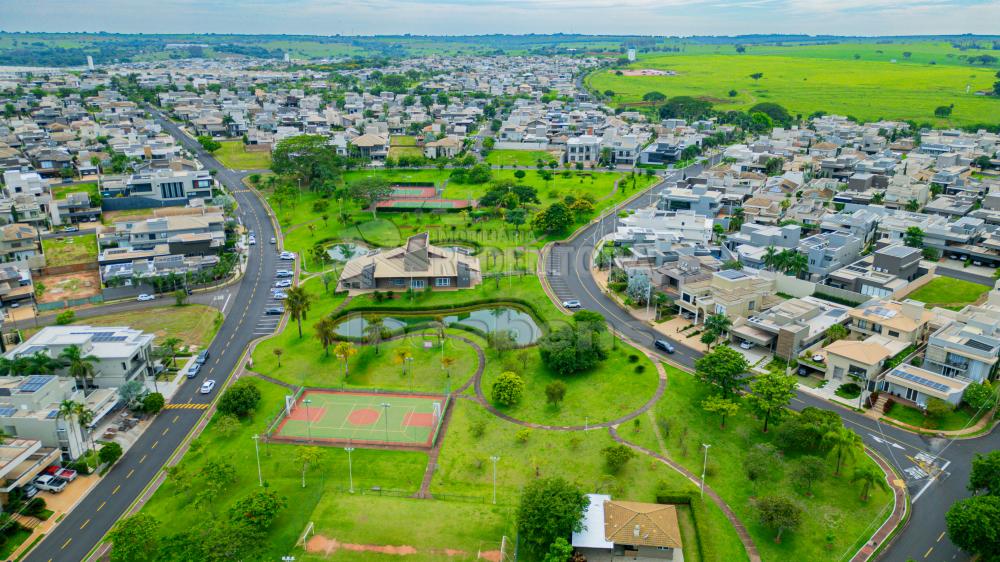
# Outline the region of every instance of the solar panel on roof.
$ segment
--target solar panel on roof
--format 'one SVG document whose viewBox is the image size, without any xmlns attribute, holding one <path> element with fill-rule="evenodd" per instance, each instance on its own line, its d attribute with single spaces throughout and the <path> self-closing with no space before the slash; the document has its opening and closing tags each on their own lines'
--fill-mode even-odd
<svg viewBox="0 0 1000 562">
<path fill-rule="evenodd" d="M 17 388 L 21 392 L 35 392 L 39 390 L 52 379 L 52 375 L 31 375 Z"/>
<path fill-rule="evenodd" d="M 0 410 L 0 417 L 10 417 L 14 415 L 17 411 L 17 409 L 12 407 L 2 407 Z"/>
<path fill-rule="evenodd" d="M 986 351 L 991 351 L 993 348 L 993 346 L 977 340 L 970 339 L 966 342 L 966 346 L 976 349 Z"/>
<path fill-rule="evenodd" d="M 59 410 L 52 410 L 47 414 L 46 419 L 53 419 L 57 418 L 59 414 Z"/>
<path fill-rule="evenodd" d="M 905 379 L 942 392 L 946 392 L 950 389 L 948 386 L 904 371 L 896 371 L 895 374 L 901 378 Z"/>
</svg>

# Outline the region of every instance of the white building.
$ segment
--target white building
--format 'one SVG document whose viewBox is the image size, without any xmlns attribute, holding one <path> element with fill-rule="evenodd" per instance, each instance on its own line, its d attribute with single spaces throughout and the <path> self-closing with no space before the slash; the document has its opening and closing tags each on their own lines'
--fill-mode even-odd
<svg viewBox="0 0 1000 562">
<path fill-rule="evenodd" d="M 705 216 L 697 214 L 693 211 L 665 211 L 654 208 L 643 208 L 620 220 L 620 231 L 626 232 L 630 230 L 643 229 L 653 233 L 656 238 L 672 237 L 676 242 L 691 242 L 708 245 L 713 233 L 713 220 Z"/>
</svg>

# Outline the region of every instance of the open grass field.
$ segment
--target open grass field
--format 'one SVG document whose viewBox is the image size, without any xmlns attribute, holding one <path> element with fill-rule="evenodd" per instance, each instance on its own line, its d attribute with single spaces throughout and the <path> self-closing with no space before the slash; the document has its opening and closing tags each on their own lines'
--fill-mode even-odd
<svg viewBox="0 0 1000 562">
<path fill-rule="evenodd" d="M 274 434 L 275 437 L 302 440 L 306 439 L 327 445 L 340 443 L 363 444 L 398 444 L 430 447 L 445 404 L 444 397 L 439 395 L 400 394 L 396 395 L 327 390 L 308 390 L 301 395 L 289 413 L 279 424 Z"/>
<path fill-rule="evenodd" d="M 180 338 L 185 346 L 192 346 L 196 349 L 208 347 L 222 323 L 223 317 L 221 312 L 214 308 L 198 304 L 189 304 L 181 307 L 173 306 L 165 306 L 153 309 L 143 309 L 78 319 L 73 323 L 98 326 L 126 326 L 148 333 L 154 334 L 157 345 L 170 336 Z"/>
<path fill-rule="evenodd" d="M 894 403 L 886 414 L 888 417 L 915 427 L 947 431 L 963 429 L 977 422 L 982 415 L 978 415 L 965 404 L 953 410 L 939 419 L 934 419 L 925 415 L 923 411 L 901 403 Z"/>
<path fill-rule="evenodd" d="M 536 167 L 538 160 L 542 160 L 547 165 L 551 161 L 557 160 L 553 155 L 545 151 L 519 150 L 510 150 L 504 149 L 490 151 L 485 158 L 485 161 L 491 165 L 498 166 Z"/>
<path fill-rule="evenodd" d="M 974 303 L 984 294 L 989 291 L 989 287 L 963 280 L 947 277 L 937 277 L 925 285 L 908 294 L 907 298 L 926 303 L 927 308 L 939 307 L 958 308 Z"/>
<path fill-rule="evenodd" d="M 53 186 L 51 190 L 54 198 L 58 200 L 64 200 L 69 193 L 85 192 L 88 193 L 92 201 L 99 195 L 97 183 L 81 183 L 79 184 Z"/>
<path fill-rule="evenodd" d="M 83 263 L 96 261 L 98 251 L 96 235 L 92 234 L 84 234 L 82 235 L 42 239 L 42 249 L 46 259 L 46 266 L 51 267 Z"/>
<path fill-rule="evenodd" d="M 270 153 L 267 151 L 247 151 L 241 141 L 221 141 L 222 146 L 214 155 L 222 164 L 229 168 L 236 169 L 267 169 L 271 166 Z"/>
<path fill-rule="evenodd" d="M 731 46 L 689 48 L 680 53 L 644 55 L 629 68 L 671 70 L 677 72 L 677 76 L 616 76 L 613 70 L 598 71 L 587 78 L 588 87 L 603 92 L 613 90 L 615 103 L 637 102 L 646 92 L 659 91 L 668 96 L 687 95 L 711 100 L 719 110 L 746 109 L 759 102 L 774 102 L 785 106 L 791 114 L 807 116 L 816 111 L 853 116 L 863 120 L 888 119 L 911 119 L 940 126 L 997 123 L 1000 118 L 1000 101 L 994 97 L 976 96 L 975 91 L 991 89 L 998 68 L 969 65 L 961 58 L 974 51 L 962 52 L 947 45 L 929 42 L 916 44 L 880 45 L 872 43 L 781 47 L 750 47 L 746 54 L 737 54 Z M 955 104 L 949 120 L 933 116 L 936 106 Z M 758 81 L 749 77 L 756 73 L 764 74 Z M 909 59 L 903 56 L 904 51 L 912 53 Z"/>
<path fill-rule="evenodd" d="M 884 520 L 892 503 L 891 493 L 873 487 L 871 498 L 866 501 L 860 499 L 861 489 L 850 481 L 854 466 L 873 462 L 865 456 L 858 456 L 856 461 L 847 463 L 840 476 L 834 475 L 834 459 L 827 458 L 828 472 L 812 484 L 812 497 L 795 490 L 788 478 L 802 457 L 798 455 L 786 455 L 771 476 L 752 481 L 747 478 L 744 462 L 745 453 L 755 444 L 772 442 L 775 434 L 773 427 L 767 434 L 761 433 L 762 421 L 755 418 L 745 409 L 727 420 L 725 429 L 720 428 L 718 416 L 707 414 L 699 405 L 712 391 L 688 374 L 666 364 L 669 382 L 665 396 L 656 404 L 655 411 L 665 451 L 653 430 L 652 424 L 643 424 L 637 433 L 623 427 L 623 436 L 653 450 L 660 450 L 692 472 L 701 474 L 703 459 L 702 443 L 710 444 L 707 481 L 732 508 L 746 526 L 761 553 L 763 560 L 840 560 L 845 553 L 860 546 Z M 749 498 L 770 494 L 786 495 L 799 503 L 804 513 L 801 527 L 796 531 L 783 533 L 781 543 L 774 543 L 775 531 L 757 524 L 749 505 Z"/>
</svg>

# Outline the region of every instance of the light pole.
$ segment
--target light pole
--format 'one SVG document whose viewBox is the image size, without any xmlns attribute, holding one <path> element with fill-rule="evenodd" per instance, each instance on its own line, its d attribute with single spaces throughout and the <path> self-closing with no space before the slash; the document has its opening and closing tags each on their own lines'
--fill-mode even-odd
<svg viewBox="0 0 1000 562">
<path fill-rule="evenodd" d="M 384 410 L 385 426 L 385 439 L 388 443 L 389 440 L 388 429 L 388 411 L 391 406 L 391 404 L 387 402 L 384 402 L 379 405 Z"/>
<path fill-rule="evenodd" d="M 492 502 L 495 506 L 496 502 L 496 483 L 497 463 L 501 457 L 494 455 L 489 458 L 493 463 L 493 493 Z"/>
<path fill-rule="evenodd" d="M 703 499 L 704 493 L 705 480 L 707 469 L 707 462 L 708 450 L 711 445 L 709 444 L 702 444 L 705 451 L 704 458 L 703 470 L 701 480 L 701 496 Z"/>
<path fill-rule="evenodd" d="M 410 390 L 414 389 L 413 388 L 413 382 L 412 363 L 414 359 L 412 356 L 407 356 L 405 359 L 406 368 L 408 376 L 410 380 Z"/>
<path fill-rule="evenodd" d="M 257 464 L 258 472 L 259 484 L 262 488 L 263 484 L 262 475 L 260 462 L 259 455 L 259 443 L 260 435 L 255 433 L 252 437 L 255 443 L 255 452 Z"/>
<path fill-rule="evenodd" d="M 312 403 L 312 399 L 306 399 L 302 401 L 305 406 L 307 415 L 307 433 L 308 441 L 310 442 L 312 441 L 311 432 L 311 417 L 309 405 Z"/>
<path fill-rule="evenodd" d="M 351 454 L 356 448 L 348 446 L 344 450 L 348 453 L 349 467 L 349 491 L 352 495 L 354 493 L 353 482 L 352 463 L 352 459 Z"/>
</svg>

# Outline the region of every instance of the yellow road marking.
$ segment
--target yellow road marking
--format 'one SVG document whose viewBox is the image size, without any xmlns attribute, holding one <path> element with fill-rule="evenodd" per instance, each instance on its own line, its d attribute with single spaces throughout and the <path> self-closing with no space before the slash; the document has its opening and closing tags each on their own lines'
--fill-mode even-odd
<svg viewBox="0 0 1000 562">
<path fill-rule="evenodd" d="M 139 463 L 142 464 L 147 457 L 147 455 L 142 455 L 144 456 L 140 459 Z"/>
<path fill-rule="evenodd" d="M 70 543 L 72 540 L 72 538 L 70 538 L 62 545 L 61 549 L 65 549 Z"/>
<path fill-rule="evenodd" d="M 84 529 L 89 523 L 92 520 L 88 519 L 80 526 L 80 530 Z"/>
<path fill-rule="evenodd" d="M 126 478 L 130 478 L 133 474 L 135 470 L 136 469 L 131 469 L 127 475 Z"/>
<path fill-rule="evenodd" d="M 935 547 L 932 547 L 928 549 L 924 556 L 925 559 L 930 555 L 934 548 Z"/>
<path fill-rule="evenodd" d="M 112 494 L 116 494 L 120 489 L 120 484 L 116 486 L 113 491 Z"/>
<path fill-rule="evenodd" d="M 98 512 L 105 506 L 107 502 L 105 500 L 104 503 L 103 501 L 99 507 L 98 507 L 96 511 Z"/>
<path fill-rule="evenodd" d="M 156 441 L 151 447 L 151 449 L 155 449 L 157 447 L 158 443 L 158 441 Z"/>
<path fill-rule="evenodd" d="M 172 421 L 172 423 L 176 423 L 178 421 L 179 417 L 179 415 L 175 415 L 175 416 Z"/>
</svg>

